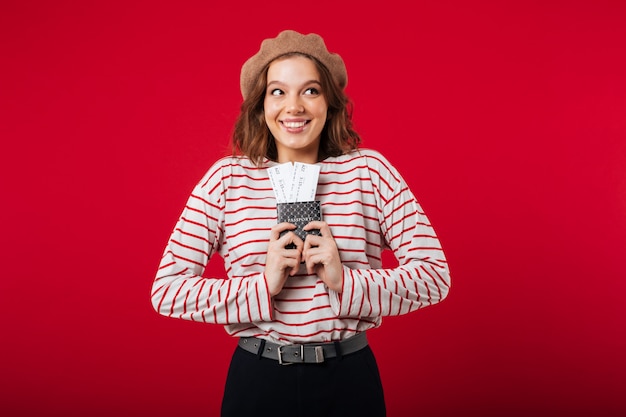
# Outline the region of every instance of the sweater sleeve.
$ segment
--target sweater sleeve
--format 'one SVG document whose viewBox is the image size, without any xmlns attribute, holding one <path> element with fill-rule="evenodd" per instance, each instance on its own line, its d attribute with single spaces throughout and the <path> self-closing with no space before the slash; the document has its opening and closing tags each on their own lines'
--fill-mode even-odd
<svg viewBox="0 0 626 417">
<path fill-rule="evenodd" d="M 439 240 L 427 217 L 404 180 L 393 166 L 380 154 L 374 153 L 367 156 L 371 180 L 377 197 L 380 229 L 386 245 L 392 250 L 399 264 L 397 268 L 383 269 L 351 269 L 344 265 L 343 270 L 344 279 L 342 293 L 331 291 L 331 305 L 338 317 L 350 317 L 354 318 L 388 316 L 405 314 L 423 307 L 438 303 L 447 297 L 450 287 L 450 275 L 446 259 Z"/>
<path fill-rule="evenodd" d="M 204 270 L 212 255 L 218 251 L 223 233 L 225 167 L 217 162 L 194 188 L 171 235 L 167 244 L 152 286 L 151 300 L 155 311 L 165 316 L 209 323 L 228 324 L 244 323 L 272 320 L 272 311 L 271 300 L 266 282 L 262 273 L 257 273 L 247 277 L 213 278 L 203 277 Z"/>
</svg>

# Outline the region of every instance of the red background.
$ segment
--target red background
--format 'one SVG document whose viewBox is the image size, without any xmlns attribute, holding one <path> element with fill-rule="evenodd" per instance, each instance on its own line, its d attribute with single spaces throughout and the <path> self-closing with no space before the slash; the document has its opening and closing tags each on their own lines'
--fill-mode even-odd
<svg viewBox="0 0 626 417">
<path fill-rule="evenodd" d="M 381 368 L 390 416 L 626 416 L 625 254 L 626 236 L 626 5 L 620 1 L 450 1 L 384 2 L 384 6 L 359 2 L 104 2 L 3 0 L 0 10 L 0 46 L 2 234 L 0 295 L 1 355 L 0 415 L 7 416 L 217 416 L 229 358 L 235 343 L 220 327 L 163 318 L 153 311 L 149 299 L 151 283 L 167 239 L 192 187 L 214 160 L 224 154 L 240 102 L 238 71 L 245 59 L 257 51 L 261 40 L 287 28 L 323 34 L 330 49 L 343 55 L 349 73 L 348 93 L 355 101 L 354 121 L 367 146 L 382 151 L 406 178 L 434 224 L 450 262 L 453 284 L 449 298 L 439 305 L 405 316 L 387 319 L 369 336 Z M 221 274 L 220 265 L 210 265 L 215 274 Z"/>
</svg>

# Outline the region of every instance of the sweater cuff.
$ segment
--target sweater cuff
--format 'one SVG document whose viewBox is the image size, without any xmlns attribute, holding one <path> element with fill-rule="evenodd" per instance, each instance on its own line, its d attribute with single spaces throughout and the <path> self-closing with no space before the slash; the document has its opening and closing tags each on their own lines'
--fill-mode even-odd
<svg viewBox="0 0 626 417">
<path fill-rule="evenodd" d="M 329 289 L 329 295 L 331 308 L 337 317 L 347 317 L 351 315 L 351 310 L 355 310 L 353 304 L 356 286 L 356 281 L 348 267 L 344 266 L 343 269 L 343 279 L 342 292 L 340 293 Z"/>
<path fill-rule="evenodd" d="M 258 310 L 259 316 L 260 321 L 273 321 L 273 304 L 268 285 L 265 276 L 264 272 L 259 274 L 255 287 L 256 292 L 255 297 L 257 301 Z"/>
</svg>

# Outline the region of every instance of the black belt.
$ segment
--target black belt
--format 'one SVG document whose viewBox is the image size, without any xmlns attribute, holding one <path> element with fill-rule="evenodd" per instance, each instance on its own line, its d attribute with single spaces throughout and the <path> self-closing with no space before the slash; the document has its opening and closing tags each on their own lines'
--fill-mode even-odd
<svg viewBox="0 0 626 417">
<path fill-rule="evenodd" d="M 320 363 L 327 359 L 338 357 L 356 352 L 362 349 L 368 345 L 367 337 L 365 332 L 361 332 L 347 339 L 338 342 L 320 343 L 281 345 L 261 339 L 252 337 L 242 338 L 239 341 L 238 346 L 249 352 L 265 358 L 276 360 L 281 364 L 306 363 Z"/>
</svg>

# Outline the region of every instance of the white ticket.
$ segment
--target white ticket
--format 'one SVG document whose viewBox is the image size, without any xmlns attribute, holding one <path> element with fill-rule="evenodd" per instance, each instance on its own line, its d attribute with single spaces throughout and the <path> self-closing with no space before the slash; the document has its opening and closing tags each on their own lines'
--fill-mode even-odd
<svg viewBox="0 0 626 417">
<path fill-rule="evenodd" d="M 314 201 L 317 189 L 320 166 L 296 162 L 295 164 L 285 163 L 268 168 L 268 174 L 276 197 L 277 203 L 302 202 L 307 201 Z"/>
<path fill-rule="evenodd" d="M 277 203 L 284 203 L 289 202 L 292 187 L 293 171 L 293 165 L 289 162 L 284 164 L 278 165 L 268 168 L 268 172 L 271 184 L 274 191 Z"/>
<path fill-rule="evenodd" d="M 306 164 L 297 162 L 294 165 L 293 174 L 291 202 L 297 202 L 314 201 L 317 189 L 317 186 L 320 169 L 321 168 L 317 165 Z"/>
</svg>

